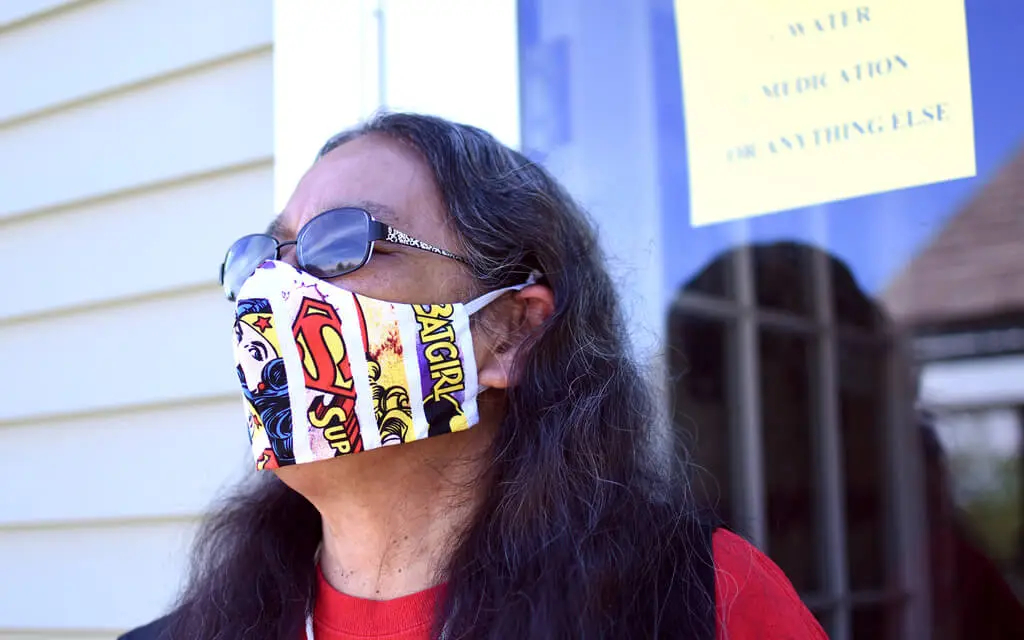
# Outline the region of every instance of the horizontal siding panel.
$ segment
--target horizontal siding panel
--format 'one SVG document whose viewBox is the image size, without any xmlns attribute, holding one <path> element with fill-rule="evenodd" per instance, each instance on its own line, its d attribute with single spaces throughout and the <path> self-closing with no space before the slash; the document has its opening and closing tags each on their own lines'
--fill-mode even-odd
<svg viewBox="0 0 1024 640">
<path fill-rule="evenodd" d="M 127 305 L 110 305 L 67 314 L 55 314 L 4 326 L 0 334 L 0 352 L 5 362 L 14 365 L 0 368 L 0 386 L 4 391 L 4 402 L 0 404 L 0 423 L 27 420 L 35 417 L 97 411 L 124 406 L 162 404 L 238 392 L 238 382 L 233 369 L 231 349 L 233 309 L 216 286 L 147 300 Z"/>
<path fill-rule="evenodd" d="M 0 4 L 0 29 L 10 25 L 47 12 L 51 12 L 65 5 L 72 6 L 80 3 L 84 0 L 3 0 Z"/>
<path fill-rule="evenodd" d="M 175 406 L 34 423 L 15 427 L 0 427 L 0 449 L 9 454 L 4 473 L 9 478 L 32 478 L 43 468 L 55 473 L 45 482 L 33 482 L 31 491 L 6 492 L 0 512 L 0 530 L 3 526 L 90 520 L 196 516 L 208 508 L 214 496 L 228 493 L 239 480 L 253 474 L 240 393 L 238 397 L 203 403 L 184 402 Z"/>
<path fill-rule="evenodd" d="M 0 221 L 0 252 L 10 264 L 33 265 L 6 283 L 4 297 L 0 305 L 0 327 L 5 319 L 61 308 L 135 296 L 153 291 L 164 291 L 216 283 L 219 265 L 229 244 L 243 234 L 261 231 L 272 217 L 273 166 L 269 162 L 66 209 L 43 215 Z"/>
<path fill-rule="evenodd" d="M 178 591 L 187 556 L 187 550 L 195 531 L 195 522 L 126 523 L 95 527 L 0 530 L 0 565 L 5 569 L 0 585 L 0 626 L 15 629 L 109 629 L 130 628 L 156 617 L 169 607 Z"/>
<path fill-rule="evenodd" d="M 0 122 L 29 113 L 198 64 L 270 44 L 272 40 L 272 0 L 107 0 L 102 2 L 92 2 L 0 35 L 0 86 L 13 87 L 0 102 Z M 31 73 L 26 73 L 25 61 L 31 60 Z"/>
<path fill-rule="evenodd" d="M 64 204 L 177 178 L 272 158 L 272 70 L 270 50 L 243 57 L 128 92 L 112 95 L 0 130 L 0 167 L 5 167 L 0 179 L 0 218 Z"/>
</svg>

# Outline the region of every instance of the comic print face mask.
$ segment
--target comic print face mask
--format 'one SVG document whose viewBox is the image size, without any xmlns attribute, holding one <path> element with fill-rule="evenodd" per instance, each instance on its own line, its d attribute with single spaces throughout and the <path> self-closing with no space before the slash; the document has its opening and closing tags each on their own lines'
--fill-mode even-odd
<svg viewBox="0 0 1024 640">
<path fill-rule="evenodd" d="M 534 281 L 491 292 L 468 303 L 419 305 L 387 302 L 356 294 L 277 261 L 266 261 L 239 289 L 234 327 L 235 366 L 241 384 L 252 451 L 258 470 L 332 458 L 467 429 L 477 424 L 477 372 L 468 317 L 507 291 L 521 289 Z"/>
</svg>

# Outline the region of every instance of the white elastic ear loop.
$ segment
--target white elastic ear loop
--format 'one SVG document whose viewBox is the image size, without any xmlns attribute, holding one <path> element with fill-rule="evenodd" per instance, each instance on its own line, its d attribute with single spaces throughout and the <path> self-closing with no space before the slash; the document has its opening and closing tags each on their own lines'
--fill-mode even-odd
<svg viewBox="0 0 1024 640">
<path fill-rule="evenodd" d="M 523 284 L 509 286 L 486 293 L 475 299 L 468 302 L 463 305 L 468 315 L 472 315 L 509 291 L 519 291 L 526 287 L 536 283 L 540 276 L 536 271 L 530 273 L 528 278 Z"/>
<path fill-rule="evenodd" d="M 313 621 L 313 616 L 311 613 L 306 616 L 306 640 L 314 640 Z M 318 546 L 314 555 L 314 566 L 318 568 L 322 549 L 323 543 L 322 541 Z"/>
</svg>

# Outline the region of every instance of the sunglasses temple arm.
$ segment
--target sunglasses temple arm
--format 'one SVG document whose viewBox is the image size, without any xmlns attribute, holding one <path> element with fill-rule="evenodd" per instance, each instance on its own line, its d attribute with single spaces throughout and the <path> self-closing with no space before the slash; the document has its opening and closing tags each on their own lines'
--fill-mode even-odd
<svg viewBox="0 0 1024 640">
<path fill-rule="evenodd" d="M 388 224 L 372 219 L 369 220 L 368 238 L 370 242 L 387 239 L 392 229 Z"/>
</svg>

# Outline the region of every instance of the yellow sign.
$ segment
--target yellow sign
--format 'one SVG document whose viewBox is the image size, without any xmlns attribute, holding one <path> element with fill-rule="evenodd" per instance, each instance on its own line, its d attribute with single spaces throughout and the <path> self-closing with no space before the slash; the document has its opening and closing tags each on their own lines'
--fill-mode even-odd
<svg viewBox="0 0 1024 640">
<path fill-rule="evenodd" d="M 827 0 L 675 0 L 687 135 L 692 225 L 703 225 L 890 190 L 976 175 L 973 124 L 964 0 L 888 0 L 857 5 Z"/>
</svg>

